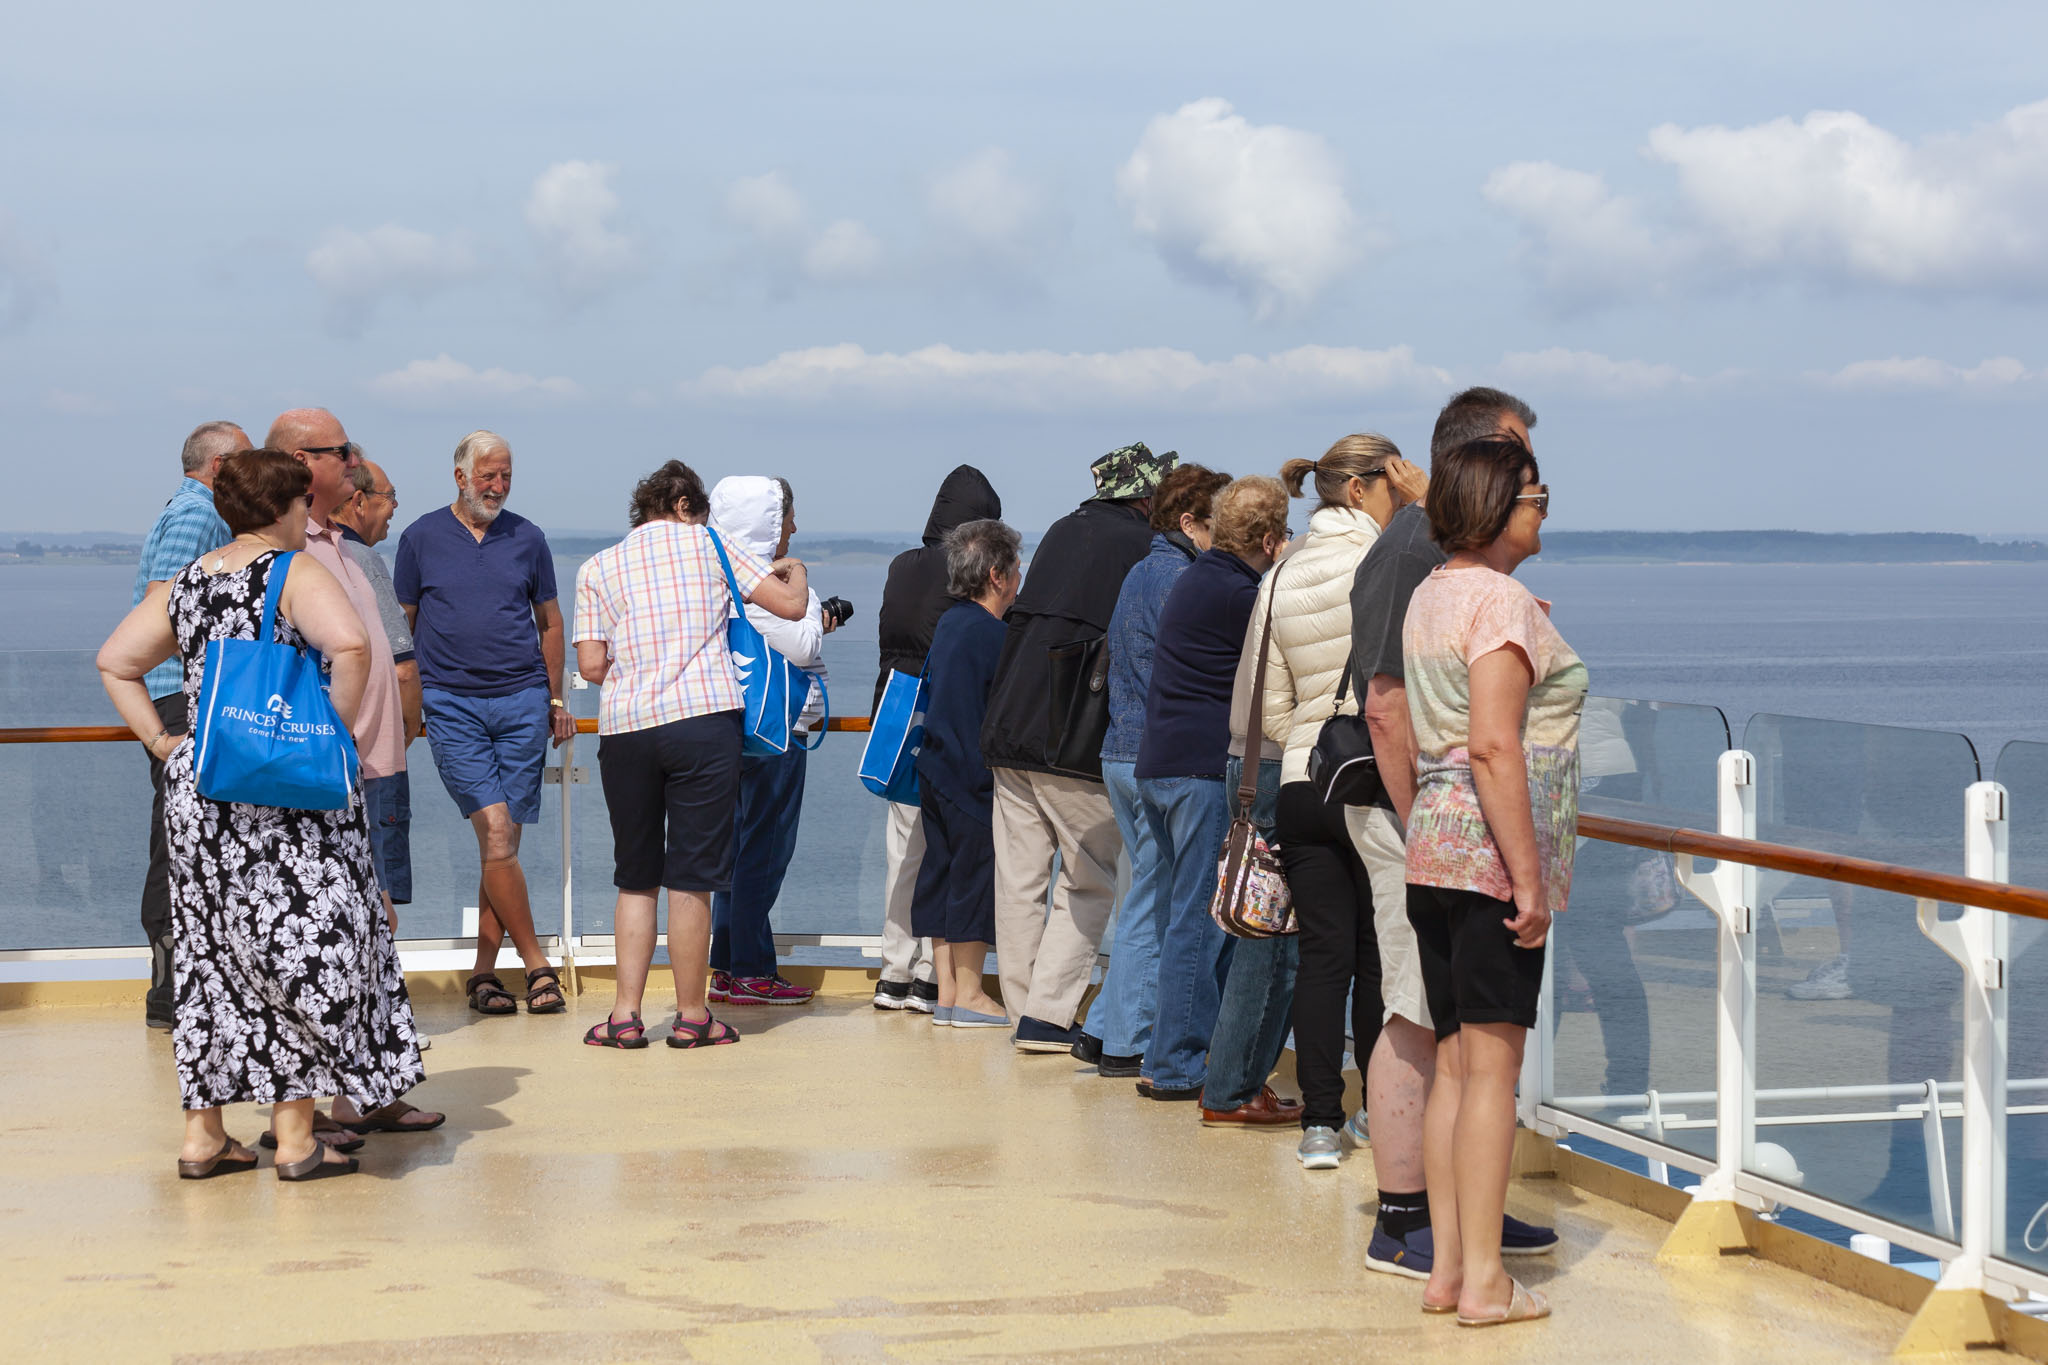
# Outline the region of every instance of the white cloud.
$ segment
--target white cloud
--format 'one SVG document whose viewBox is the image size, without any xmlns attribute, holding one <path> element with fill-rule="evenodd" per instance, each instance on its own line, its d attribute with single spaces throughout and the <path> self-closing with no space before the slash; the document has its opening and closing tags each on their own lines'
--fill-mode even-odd
<svg viewBox="0 0 2048 1365">
<path fill-rule="evenodd" d="M 881 271 L 884 255 L 882 243 L 859 221 L 849 218 L 836 219 L 819 232 L 812 229 L 809 208 L 803 197 L 779 171 L 739 180 L 728 189 L 725 206 L 727 217 L 751 238 L 754 248 L 774 276 L 798 275 L 820 284 L 852 284 L 874 279 Z"/>
<path fill-rule="evenodd" d="M 1707 284 L 1723 277 L 1789 276 L 1930 292 L 2048 292 L 2048 100 L 2014 109 L 1977 128 L 1909 141 L 1850 111 L 1818 111 L 1741 128 L 1660 126 L 1650 131 L 1644 156 L 1673 173 L 1670 188 L 1652 205 L 1611 194 L 1599 177 L 1542 163 L 1519 163 L 1496 172 L 1485 184 L 1486 197 L 1519 220 L 1546 286 L 1563 298 L 1624 294 L 1661 283 Z"/>
<path fill-rule="evenodd" d="M 1136 227 L 1175 273 L 1197 281 L 1234 288 L 1262 319 L 1299 314 L 1358 260 L 1366 241 L 1345 191 L 1342 165 L 1320 137 L 1284 126 L 1251 124 L 1220 98 L 1204 98 L 1152 119 L 1117 177 L 1118 192 Z"/>
<path fill-rule="evenodd" d="M 804 251 L 800 259 L 803 272 L 811 279 L 825 283 L 849 283 L 872 278 L 881 269 L 882 245 L 858 220 L 843 219 L 830 223 Z"/>
<path fill-rule="evenodd" d="M 1896 357 L 1856 362 L 1832 372 L 1817 372 L 1808 377 L 1828 388 L 1865 392 L 1964 392 L 1988 394 L 2009 391 L 2048 377 L 2028 371 L 2023 363 L 2010 356 L 1993 357 L 1967 369 L 1928 356 Z"/>
<path fill-rule="evenodd" d="M 1338 404 L 1389 393 L 1438 395 L 1451 384 L 1447 371 L 1418 362 L 1407 345 L 1378 350 L 1310 345 L 1264 356 L 1246 354 L 1208 362 L 1182 349 L 1144 348 L 1105 353 L 964 351 L 942 344 L 903 353 L 871 353 L 854 343 L 784 352 L 770 361 L 749 367 L 715 367 L 681 386 L 686 397 L 707 401 L 832 404 L 891 409 L 967 409 L 983 411 L 1056 412 L 1166 407 L 1212 411 L 1253 411 L 1308 404 Z"/>
<path fill-rule="evenodd" d="M 19 230 L 10 214 L 0 210 L 0 336 L 27 327 L 56 297 L 55 281 L 47 261 Z"/>
<path fill-rule="evenodd" d="M 53 389 L 45 395 L 44 406 L 51 411 L 68 416 L 82 416 L 93 417 L 107 415 L 114 411 L 113 405 L 98 395 L 87 392 Z"/>
<path fill-rule="evenodd" d="M 740 179 L 729 188 L 726 199 L 726 211 L 731 220 L 755 237 L 768 240 L 791 241 L 802 237 L 807 229 L 808 209 L 802 197 L 781 172 L 769 172 L 759 176 Z"/>
<path fill-rule="evenodd" d="M 639 244 L 613 224 L 621 202 L 611 183 L 617 168 L 609 164 L 568 160 L 551 166 L 535 180 L 525 207 L 525 219 L 540 248 L 556 290 L 565 303 L 578 304 L 599 295 L 639 269 L 641 261 Z"/>
<path fill-rule="evenodd" d="M 991 147 L 976 153 L 937 176 L 928 187 L 926 206 L 944 251 L 1010 275 L 1028 273 L 1063 242 L 1069 227 L 1044 187 L 1019 172 L 1009 151 Z"/>
<path fill-rule="evenodd" d="M 498 368 L 478 370 L 444 352 L 432 360 L 416 360 L 402 368 L 370 379 L 368 387 L 375 395 L 409 406 L 436 407 L 485 401 L 561 402 L 578 399 L 583 392 L 579 384 L 562 376 L 543 378 Z"/>
<path fill-rule="evenodd" d="M 1617 360 L 1603 354 L 1554 347 L 1532 352 L 1509 352 L 1496 368 L 1502 382 L 1545 392 L 1569 392 L 1581 395 L 1622 398 L 1662 392 L 1695 380 L 1675 365 L 1634 360 Z"/>
<path fill-rule="evenodd" d="M 363 233 L 341 228 L 330 229 L 307 255 L 305 268 L 325 297 L 329 326 L 347 335 L 360 331 L 384 297 L 396 294 L 418 301 L 475 272 L 478 263 L 469 242 L 458 235 L 443 237 L 387 223 Z"/>
</svg>

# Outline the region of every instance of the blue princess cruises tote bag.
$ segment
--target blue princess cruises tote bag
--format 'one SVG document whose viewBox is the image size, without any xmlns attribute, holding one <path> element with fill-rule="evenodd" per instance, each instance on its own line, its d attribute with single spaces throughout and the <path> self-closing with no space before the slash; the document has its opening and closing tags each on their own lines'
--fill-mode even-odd
<svg viewBox="0 0 2048 1365">
<path fill-rule="evenodd" d="M 926 678 L 892 670 L 881 700 L 874 713 L 870 733 L 858 770 L 861 782 L 871 793 L 900 804 L 915 806 L 920 802 L 916 762 L 924 732 L 924 717 L 928 695 Z"/>
<path fill-rule="evenodd" d="M 727 579 L 733 612 L 727 623 L 727 644 L 744 697 L 742 753 L 748 756 L 769 756 L 787 752 L 793 742 L 801 742 L 794 729 L 817 679 L 769 647 L 759 630 L 747 619 L 742 597 L 720 536 L 714 531 L 709 532 Z M 815 740 L 808 747 L 814 749 L 821 745 L 825 727 L 821 720 Z"/>
<path fill-rule="evenodd" d="M 276 608 L 295 552 L 285 552 L 270 567 L 261 619 L 256 640 L 218 639 L 208 642 L 194 728 L 196 780 L 200 794 L 212 800 L 302 810 L 333 810 L 348 807 L 357 783 L 358 757 L 353 741 L 330 701 L 318 651 L 274 642 Z"/>
</svg>

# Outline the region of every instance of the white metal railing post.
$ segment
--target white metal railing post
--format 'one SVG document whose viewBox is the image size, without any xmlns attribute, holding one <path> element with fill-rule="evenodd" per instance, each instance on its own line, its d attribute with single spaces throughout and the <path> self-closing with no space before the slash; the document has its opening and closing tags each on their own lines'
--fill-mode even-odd
<svg viewBox="0 0 2048 1365">
<path fill-rule="evenodd" d="M 2007 1060 L 2005 976 L 2009 925 L 2006 915 L 1979 907 L 1965 907 L 1957 921 L 1940 921 L 1936 903 L 1922 899 L 1917 907 L 1920 930 L 1963 969 L 1964 1001 L 1962 1183 L 1959 1229 L 1960 1255 L 1946 1265 L 1938 1289 L 1982 1293 L 1986 1288 L 1986 1264 L 2003 1247 L 2005 1214 Z M 1965 792 L 1965 876 L 2001 883 L 2009 878 L 2007 796 L 2001 784 L 1979 781 Z"/>
<path fill-rule="evenodd" d="M 1560 1130 L 1539 1122 L 1538 1106 L 1549 1103 L 1554 1093 L 1554 1064 L 1553 1031 L 1555 1024 L 1553 979 L 1555 955 L 1553 942 L 1545 955 L 1535 1025 L 1526 1039 L 1517 1092 L 1517 1114 L 1521 1126 L 1553 1137 L 1562 1135 Z M 1551 931 L 1552 941 L 1558 931 L 1557 921 L 1553 920 Z"/>
<path fill-rule="evenodd" d="M 1757 882 L 1755 868 L 1722 859 L 1709 874 L 1696 873 L 1691 855 L 1678 855 L 1678 882 L 1715 913 L 1718 923 L 1716 1034 L 1716 1169 L 1702 1179 L 1698 1200 L 1738 1202 L 1737 1175 L 1755 1160 L 1755 907 Z M 1730 750 L 1720 755 L 1717 764 L 1717 833 L 1752 840 L 1756 837 L 1755 763 L 1748 751 Z"/>
<path fill-rule="evenodd" d="M 561 822 L 560 873 L 562 904 L 561 938 L 563 965 L 571 992 L 581 994 L 576 964 L 577 941 L 574 932 L 573 889 L 572 790 L 577 773 L 574 768 L 576 735 L 572 727 L 572 732 L 560 749 Z M 585 685 L 572 659 L 566 666 L 563 692 Z"/>
</svg>

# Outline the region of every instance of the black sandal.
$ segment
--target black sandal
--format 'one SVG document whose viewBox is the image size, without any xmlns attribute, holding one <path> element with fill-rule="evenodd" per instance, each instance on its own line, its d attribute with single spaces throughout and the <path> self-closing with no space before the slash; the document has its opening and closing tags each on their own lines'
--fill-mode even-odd
<svg viewBox="0 0 2048 1365">
<path fill-rule="evenodd" d="M 665 1040 L 668 1047 L 683 1049 L 735 1044 L 741 1041 L 741 1035 L 734 1029 L 710 1015 L 703 1021 L 688 1021 L 678 1013 L 672 1025 L 672 1032 Z"/>
<path fill-rule="evenodd" d="M 620 1022 L 608 1018 L 587 1031 L 583 1041 L 588 1045 L 629 1050 L 642 1049 L 649 1046 L 642 1020 L 638 1014 L 633 1014 L 628 1021 Z"/>
<path fill-rule="evenodd" d="M 275 1167 L 276 1177 L 281 1182 L 292 1183 L 339 1177 L 356 1173 L 361 1168 L 358 1159 L 352 1156 L 341 1162 L 326 1162 L 327 1144 L 316 1139 L 314 1152 L 302 1160 L 292 1163 L 278 1162 Z"/>
<path fill-rule="evenodd" d="M 470 1009 L 486 1016 L 501 1016 L 517 1013 L 517 1007 L 514 999 L 494 972 L 479 972 L 467 979 L 466 987 Z"/>
<path fill-rule="evenodd" d="M 548 966 L 527 971 L 525 975 L 528 988 L 526 998 L 528 1014 L 553 1014 L 566 1012 L 566 999 L 560 988 L 560 979 L 556 969 Z M 552 993 L 554 997 L 553 1004 L 536 1004 L 536 998 Z"/>
</svg>

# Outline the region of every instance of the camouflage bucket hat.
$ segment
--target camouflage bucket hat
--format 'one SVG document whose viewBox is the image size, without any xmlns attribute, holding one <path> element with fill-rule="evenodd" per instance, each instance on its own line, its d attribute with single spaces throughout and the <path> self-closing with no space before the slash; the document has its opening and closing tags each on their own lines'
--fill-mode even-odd
<svg viewBox="0 0 2048 1365">
<path fill-rule="evenodd" d="M 1170 451 L 1156 456 L 1141 441 L 1114 450 L 1092 463 L 1091 470 L 1096 486 L 1095 500 L 1114 500 L 1140 498 L 1151 495 L 1158 484 L 1175 466 L 1178 459 L 1177 452 Z"/>
</svg>

